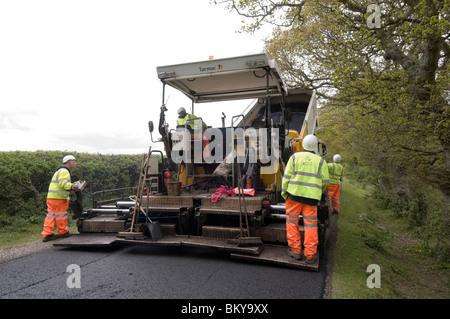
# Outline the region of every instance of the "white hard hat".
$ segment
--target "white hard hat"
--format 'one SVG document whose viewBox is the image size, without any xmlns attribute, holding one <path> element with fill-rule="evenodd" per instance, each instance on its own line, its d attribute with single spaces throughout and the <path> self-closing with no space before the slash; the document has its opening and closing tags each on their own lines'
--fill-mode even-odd
<svg viewBox="0 0 450 319">
<path fill-rule="evenodd" d="M 318 140 L 317 137 L 311 134 L 306 136 L 305 136 L 302 142 L 303 149 L 306 150 L 310 151 L 314 151 L 318 144 Z"/>
<path fill-rule="evenodd" d="M 333 156 L 333 161 L 338 163 L 341 162 L 341 156 L 338 154 L 337 154 Z"/>
<path fill-rule="evenodd" d="M 64 164 L 71 160 L 76 160 L 74 156 L 70 155 L 68 155 L 64 157 L 62 163 Z"/>
<path fill-rule="evenodd" d="M 177 114 L 180 114 L 182 112 L 186 112 L 186 109 L 184 107 L 180 107 L 177 111 Z"/>
</svg>

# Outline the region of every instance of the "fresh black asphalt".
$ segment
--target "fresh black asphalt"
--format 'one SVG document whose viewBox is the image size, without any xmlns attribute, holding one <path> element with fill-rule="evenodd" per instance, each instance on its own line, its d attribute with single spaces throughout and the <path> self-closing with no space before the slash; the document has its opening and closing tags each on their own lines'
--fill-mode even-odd
<svg viewBox="0 0 450 319">
<path fill-rule="evenodd" d="M 157 247 L 142 246 L 134 247 L 99 249 L 78 249 L 56 248 L 0 264 L 0 299 L 175 299 L 182 300 L 199 299 L 203 300 L 210 299 L 250 299 L 254 300 L 273 299 L 319 299 L 323 296 L 326 274 L 325 260 L 321 262 L 319 272 L 315 272 L 241 261 L 231 259 L 228 254 L 211 250 L 183 247 Z M 69 288 L 75 273 L 67 270 L 70 265 L 79 266 L 80 287 Z"/>
</svg>

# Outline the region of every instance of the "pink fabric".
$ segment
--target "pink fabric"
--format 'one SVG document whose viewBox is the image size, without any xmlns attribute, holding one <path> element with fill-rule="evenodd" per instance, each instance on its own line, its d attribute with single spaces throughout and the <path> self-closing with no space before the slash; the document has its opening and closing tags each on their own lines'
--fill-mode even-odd
<svg viewBox="0 0 450 319">
<path fill-rule="evenodd" d="M 254 196 L 255 192 L 256 191 L 252 188 L 250 189 L 242 189 L 241 192 L 242 193 L 245 195 L 247 195 Z M 237 188 L 235 188 L 234 191 L 237 194 L 239 194 L 239 189 Z"/>
<path fill-rule="evenodd" d="M 225 195 L 235 196 L 236 195 L 233 189 L 231 189 L 227 186 L 223 185 L 218 189 L 216 190 L 215 194 L 211 196 L 211 201 L 213 202 L 217 202 L 220 197 L 220 196 Z"/>
</svg>

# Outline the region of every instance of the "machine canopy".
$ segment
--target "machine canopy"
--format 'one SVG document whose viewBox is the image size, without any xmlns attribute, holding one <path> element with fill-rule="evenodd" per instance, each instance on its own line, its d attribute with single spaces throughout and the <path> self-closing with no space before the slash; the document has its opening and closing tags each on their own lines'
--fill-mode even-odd
<svg viewBox="0 0 450 319">
<path fill-rule="evenodd" d="M 182 92 L 196 103 L 255 98 L 268 96 L 277 96 L 282 95 L 283 91 L 287 92 L 278 68 L 274 60 L 270 60 L 267 53 L 256 54 L 231 58 L 209 60 L 205 61 L 157 67 L 158 78 L 164 83 Z"/>
</svg>

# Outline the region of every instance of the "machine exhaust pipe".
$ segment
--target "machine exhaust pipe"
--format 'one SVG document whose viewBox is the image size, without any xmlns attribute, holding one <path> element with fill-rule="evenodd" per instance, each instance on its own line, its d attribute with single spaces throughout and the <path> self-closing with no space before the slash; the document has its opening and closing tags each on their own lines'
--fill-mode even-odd
<svg viewBox="0 0 450 319">
<path fill-rule="evenodd" d="M 275 205 L 270 205 L 270 210 L 273 211 L 280 211 L 285 212 L 285 205 L 279 204 Z"/>
<path fill-rule="evenodd" d="M 285 221 L 286 219 L 286 215 L 284 214 L 272 214 L 272 213 L 268 215 L 269 218 L 273 220 L 281 221 Z"/>
<path fill-rule="evenodd" d="M 106 214 L 124 214 L 129 213 L 130 210 L 129 209 L 111 208 L 98 208 L 94 209 L 90 209 L 87 211 L 91 213 Z"/>
<path fill-rule="evenodd" d="M 270 219 L 280 221 L 284 221 L 286 220 L 285 209 L 285 205 L 283 204 L 278 204 L 274 205 L 270 205 L 270 209 L 271 213 L 268 216 Z"/>
<path fill-rule="evenodd" d="M 130 208 L 135 206 L 135 202 L 133 201 L 120 201 L 116 202 L 116 207 L 121 208 Z"/>
</svg>

